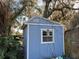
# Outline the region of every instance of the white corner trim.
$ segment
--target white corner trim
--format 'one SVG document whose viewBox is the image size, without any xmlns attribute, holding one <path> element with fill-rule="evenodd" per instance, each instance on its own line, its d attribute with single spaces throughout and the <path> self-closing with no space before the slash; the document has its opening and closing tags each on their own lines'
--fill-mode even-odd
<svg viewBox="0 0 79 59">
<path fill-rule="evenodd" d="M 65 44 L 64 41 L 65 43 L 64 38 L 64 26 L 63 28 L 63 52 L 65 55 Z"/>
<path fill-rule="evenodd" d="M 49 29 L 53 31 L 53 41 L 49 42 L 43 42 L 43 37 L 42 33 L 44 33 L 42 31 L 44 30 L 48 30 L 46 28 L 42 28 L 41 31 L 41 40 L 41 44 L 46 44 L 55 43 L 54 34 L 54 29 L 50 29 L 49 27 Z"/>
<path fill-rule="evenodd" d="M 27 59 L 29 59 L 29 24 L 27 27 Z"/>
</svg>

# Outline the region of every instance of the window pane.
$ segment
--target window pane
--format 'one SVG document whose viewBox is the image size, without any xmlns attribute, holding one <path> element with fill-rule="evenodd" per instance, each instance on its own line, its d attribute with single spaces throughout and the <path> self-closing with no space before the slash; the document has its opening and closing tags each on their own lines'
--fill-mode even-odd
<svg viewBox="0 0 79 59">
<path fill-rule="evenodd" d="M 43 36 L 46 36 L 47 35 L 47 31 L 43 31 Z"/>
<path fill-rule="evenodd" d="M 43 37 L 43 42 L 51 42 L 52 41 L 52 37 Z"/>
<path fill-rule="evenodd" d="M 50 31 L 49 34 L 49 36 L 52 36 L 52 31 Z"/>
</svg>

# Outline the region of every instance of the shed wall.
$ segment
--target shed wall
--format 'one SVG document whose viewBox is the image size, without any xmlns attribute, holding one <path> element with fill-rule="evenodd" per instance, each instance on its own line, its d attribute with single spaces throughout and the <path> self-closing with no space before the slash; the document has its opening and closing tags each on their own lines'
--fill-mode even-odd
<svg viewBox="0 0 79 59">
<path fill-rule="evenodd" d="M 63 27 L 61 26 L 48 26 L 34 25 L 30 25 L 29 28 L 29 37 L 30 35 L 29 40 L 29 59 L 42 59 L 54 56 L 59 56 L 63 55 L 63 35 L 62 37 L 63 33 Z M 54 40 L 55 42 L 54 43 L 46 44 L 41 44 L 41 29 L 44 29 L 42 28 L 46 29 L 46 28 L 50 29 L 54 29 Z M 26 43 L 26 45 L 27 45 L 27 44 Z"/>
</svg>

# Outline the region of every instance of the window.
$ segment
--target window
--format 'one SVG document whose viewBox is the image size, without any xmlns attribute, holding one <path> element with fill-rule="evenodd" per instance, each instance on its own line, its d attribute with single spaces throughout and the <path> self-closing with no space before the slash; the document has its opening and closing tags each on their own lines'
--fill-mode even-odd
<svg viewBox="0 0 79 59">
<path fill-rule="evenodd" d="M 53 41 L 53 29 L 42 29 L 41 32 L 41 42 L 44 43 L 52 43 Z"/>
</svg>

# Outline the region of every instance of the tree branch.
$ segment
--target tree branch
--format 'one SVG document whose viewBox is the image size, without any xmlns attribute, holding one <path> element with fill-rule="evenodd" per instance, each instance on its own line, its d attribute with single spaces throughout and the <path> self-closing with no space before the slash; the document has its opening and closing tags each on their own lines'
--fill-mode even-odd
<svg viewBox="0 0 79 59">
<path fill-rule="evenodd" d="M 21 14 L 24 9 L 25 9 L 26 5 L 24 5 L 20 10 L 13 15 L 12 16 L 10 19 L 13 20 L 19 15 Z"/>
<path fill-rule="evenodd" d="M 45 17 L 47 18 L 55 11 L 61 11 L 61 13 L 64 8 L 71 10 L 79 10 L 79 8 L 74 8 L 67 6 L 65 6 L 61 8 L 54 8 L 48 12 L 48 16 Z"/>
<path fill-rule="evenodd" d="M 46 2 L 45 8 L 44 12 L 43 17 L 47 18 L 55 11 L 61 11 L 62 12 L 62 16 L 63 14 L 64 16 L 63 9 L 75 10 L 79 10 L 79 8 L 75 8 L 68 6 L 70 5 L 63 2 L 64 1 L 61 2 L 60 0 L 56 0 L 55 2 L 59 1 L 59 3 L 63 6 L 61 7 L 55 7 L 55 3 L 53 7 L 52 5 L 53 8 L 51 9 L 50 10 L 49 5 L 51 1 L 50 2 Z"/>
</svg>

